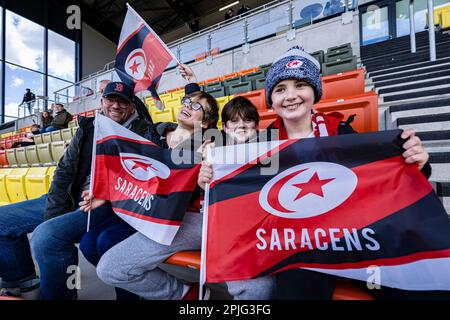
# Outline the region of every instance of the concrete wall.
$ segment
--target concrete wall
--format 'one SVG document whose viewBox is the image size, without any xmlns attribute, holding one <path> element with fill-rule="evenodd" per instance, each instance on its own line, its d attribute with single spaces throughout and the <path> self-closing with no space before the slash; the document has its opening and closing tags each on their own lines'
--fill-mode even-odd
<svg viewBox="0 0 450 320">
<path fill-rule="evenodd" d="M 294 40 L 288 41 L 285 34 L 280 35 L 251 44 L 250 52 L 246 54 L 243 53 L 242 48 L 235 49 L 213 57 L 213 64 L 207 65 L 205 60 L 189 64 L 196 74 L 199 81 L 253 67 L 265 64 L 270 63 L 277 57 L 294 45 L 302 45 L 307 52 L 313 52 L 318 50 L 322 50 L 326 51 L 327 48 L 350 42 L 353 48 L 353 53 L 359 57 L 359 22 L 358 11 L 348 13 L 352 18 L 350 23 L 344 24 L 341 16 L 316 24 L 301 28 L 296 30 L 296 36 Z M 171 70 L 163 74 L 158 91 L 163 91 L 185 85 L 186 81 L 177 75 L 175 70 Z"/>
<path fill-rule="evenodd" d="M 84 23 L 82 25 L 82 78 L 88 75 L 99 71 L 103 69 L 104 65 L 114 60 L 117 48 L 117 44 L 112 42 L 88 25 Z"/>
</svg>

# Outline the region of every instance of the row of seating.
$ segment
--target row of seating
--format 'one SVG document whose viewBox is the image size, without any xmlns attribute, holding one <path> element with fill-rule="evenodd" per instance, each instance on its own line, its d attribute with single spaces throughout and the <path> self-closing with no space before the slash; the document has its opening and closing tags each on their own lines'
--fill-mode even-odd
<svg viewBox="0 0 450 320">
<path fill-rule="evenodd" d="M 31 168 L 14 168 L 0 169 L 0 205 L 4 205 L 17 202 L 34 199 L 40 197 L 48 192 L 56 167 L 35 167 Z"/>
<path fill-rule="evenodd" d="M 50 142 L 65 141 L 69 140 L 74 136 L 76 131 L 79 127 L 70 127 L 72 128 L 68 128 L 54 131 L 46 133 L 34 135 L 34 138 L 35 144 L 50 143 Z"/>
<path fill-rule="evenodd" d="M 326 55 L 323 50 L 320 50 L 312 53 L 311 55 L 319 61 L 321 68 L 321 72 L 323 76 L 331 75 L 345 72 L 357 69 L 357 57 L 353 55 L 353 51 L 350 42 L 342 45 L 333 47 L 327 49 Z"/>
<path fill-rule="evenodd" d="M 11 148 L 13 144 L 20 141 L 24 138 L 26 134 L 25 132 L 21 133 L 16 133 L 10 132 L 9 135 L 5 136 L 4 137 L 0 139 L 0 150 L 2 149 L 6 149 Z"/>
<path fill-rule="evenodd" d="M 450 5 L 447 5 L 442 7 L 434 9 L 434 25 L 436 26 L 440 26 L 442 30 L 445 30 L 450 29 Z M 428 10 L 425 11 L 426 21 L 426 28 L 428 28 Z"/>
<path fill-rule="evenodd" d="M 63 154 L 65 149 L 65 145 L 69 143 L 70 139 L 65 141 L 58 141 L 23 147 L 3 150 L 0 150 L 0 167 L 17 167 L 40 166 L 47 166 L 56 165 Z"/>
</svg>

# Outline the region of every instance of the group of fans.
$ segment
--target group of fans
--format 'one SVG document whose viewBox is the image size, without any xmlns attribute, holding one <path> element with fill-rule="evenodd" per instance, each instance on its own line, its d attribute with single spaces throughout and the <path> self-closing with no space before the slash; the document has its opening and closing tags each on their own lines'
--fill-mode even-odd
<svg viewBox="0 0 450 320">
<path fill-rule="evenodd" d="M 117 299 L 198 299 L 198 284 L 184 282 L 160 268 L 161 264 L 175 252 L 201 249 L 203 191 L 213 178 L 212 165 L 203 159 L 196 189 L 184 216 L 182 224 L 171 245 L 163 245 L 144 236 L 113 213 L 110 202 L 90 197 L 89 191 L 94 129 L 93 118 L 78 117 L 79 128 L 58 164 L 49 193 L 36 199 L 0 207 L 0 261 L 1 295 L 16 297 L 34 292 L 42 299 L 77 299 L 77 289 L 67 287 L 68 267 L 78 265 L 78 243 L 83 254 L 89 262 L 96 266 L 97 274 L 102 281 L 116 288 Z M 279 139 L 299 139 L 348 134 L 356 132 L 340 113 L 324 114 L 315 111 L 312 106 L 321 100 L 322 92 L 319 63 L 299 47 L 294 47 L 274 61 L 266 77 L 266 101 L 279 117 L 265 130 L 277 132 Z M 105 116 L 163 148 L 175 150 L 186 144 L 194 147 L 195 131 L 216 128 L 219 118 L 219 107 L 214 97 L 200 90 L 193 72 L 187 65 L 179 64 L 181 75 L 188 81 L 177 123 L 153 123 L 146 108 L 134 94 L 133 89 L 121 82 L 110 82 L 105 86 L 100 104 L 101 113 Z M 236 299 L 331 299 L 336 283 L 336 277 L 302 269 L 292 269 L 278 274 L 248 280 L 227 282 L 228 292 Z M 259 140 L 259 115 L 255 106 L 246 98 L 236 96 L 224 106 L 222 113 L 224 144 L 240 144 Z M 405 130 L 400 137 L 405 140 L 403 157 L 406 163 L 417 166 L 427 178 L 432 174 L 427 153 L 413 130 Z M 191 149 L 192 159 L 203 155 L 208 147 L 217 147 L 217 141 L 205 140 L 199 150 Z M 402 298 L 402 294 L 385 294 L 395 289 L 378 289 L 377 297 Z M 40 273 L 38 279 L 32 257 L 38 265 Z M 85 231 L 90 210 L 90 231 Z M 26 235 L 33 232 L 30 243 Z M 409 296 L 420 296 L 420 291 Z"/>
</svg>

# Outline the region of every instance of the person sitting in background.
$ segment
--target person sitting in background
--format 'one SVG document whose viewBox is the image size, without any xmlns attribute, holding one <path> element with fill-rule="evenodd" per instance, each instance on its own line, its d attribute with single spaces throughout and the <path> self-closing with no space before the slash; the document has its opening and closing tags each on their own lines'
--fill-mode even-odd
<svg viewBox="0 0 450 320">
<path fill-rule="evenodd" d="M 225 15 L 224 19 L 227 20 L 233 18 L 235 15 L 235 13 L 233 9 L 231 8 L 230 9 L 229 8 L 225 14 Z"/>
<path fill-rule="evenodd" d="M 68 123 L 72 120 L 72 115 L 66 110 L 64 108 L 63 104 L 59 103 L 55 104 L 56 113 L 51 122 L 51 125 L 44 129 L 41 129 L 41 133 L 49 132 L 58 130 L 63 129 L 68 127 Z"/>
<path fill-rule="evenodd" d="M 27 132 L 25 137 L 20 141 L 14 143 L 11 148 L 16 148 L 23 147 L 36 144 L 35 143 L 34 140 L 34 134 L 31 132 Z"/>
<path fill-rule="evenodd" d="M 52 121 L 53 121 L 53 116 L 51 116 L 49 111 L 45 110 L 41 113 L 40 122 L 40 127 L 41 129 L 45 129 L 50 126 Z"/>
<path fill-rule="evenodd" d="M 35 124 L 31 125 L 30 132 L 34 134 L 32 135 L 40 134 L 40 126 L 38 124 L 34 123 Z"/>
</svg>

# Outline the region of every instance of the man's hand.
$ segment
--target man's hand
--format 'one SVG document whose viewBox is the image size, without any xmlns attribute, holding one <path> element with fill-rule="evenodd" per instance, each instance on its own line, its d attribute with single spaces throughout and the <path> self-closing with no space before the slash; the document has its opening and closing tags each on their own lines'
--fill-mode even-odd
<svg viewBox="0 0 450 320">
<path fill-rule="evenodd" d="M 198 184 L 204 191 L 205 187 L 205 184 L 211 182 L 213 177 L 213 172 L 212 165 L 209 163 L 205 161 L 203 161 L 201 167 L 198 178 Z"/>
<path fill-rule="evenodd" d="M 87 211 L 96 209 L 97 208 L 104 204 L 107 201 L 103 200 L 94 198 L 91 196 L 89 196 L 89 191 L 87 190 L 83 191 L 81 197 L 82 195 L 83 201 L 79 201 L 80 210 L 87 212 Z"/>
</svg>

